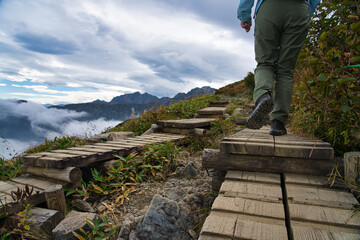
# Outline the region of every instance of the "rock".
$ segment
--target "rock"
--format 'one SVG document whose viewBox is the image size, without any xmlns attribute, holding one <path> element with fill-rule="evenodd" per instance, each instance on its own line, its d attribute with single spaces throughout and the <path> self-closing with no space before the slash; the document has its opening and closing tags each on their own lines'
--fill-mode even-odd
<svg viewBox="0 0 360 240">
<path fill-rule="evenodd" d="M 87 139 L 87 142 L 90 143 L 97 143 L 107 141 L 107 136 L 108 138 L 109 133 L 105 133 L 103 134 L 98 134 L 91 137 Z"/>
<path fill-rule="evenodd" d="M 196 232 L 192 229 L 190 229 L 189 232 L 190 236 L 194 239 L 198 239 L 198 236 Z"/>
<path fill-rule="evenodd" d="M 96 220 L 97 215 L 93 213 L 86 213 L 74 211 L 72 211 L 53 229 L 52 233 L 54 240 L 77 240 L 77 238 L 73 235 L 73 231 L 78 232 L 80 228 L 83 228 L 86 232 L 86 229 L 89 229 L 86 223 L 85 219 L 89 219 L 92 221 Z"/>
<path fill-rule="evenodd" d="M 128 220 L 130 219 L 126 219 L 122 222 L 122 226 L 119 234 L 118 239 L 128 239 L 128 237 L 132 229 L 132 221 Z"/>
<path fill-rule="evenodd" d="M 188 233 L 188 231 L 194 223 L 190 210 L 181 205 L 174 201 L 156 194 L 155 194 L 153 198 L 150 206 L 144 218 L 143 222 L 139 223 L 138 232 L 138 239 L 150 239 L 157 240 L 169 239 L 170 235 L 172 240 L 176 240 L 191 239 L 191 237 Z"/>
<path fill-rule="evenodd" d="M 80 199 L 76 199 L 72 201 L 72 205 L 79 210 L 85 212 L 95 213 L 95 211 L 88 202 L 85 201 Z"/>
<path fill-rule="evenodd" d="M 108 133 L 107 140 L 110 141 L 120 140 L 125 139 L 131 137 L 135 137 L 135 134 L 132 132 L 110 132 L 112 133 Z"/>
<path fill-rule="evenodd" d="M 192 163 L 188 163 L 185 168 L 184 170 L 185 176 L 190 177 L 194 177 L 198 174 L 197 173 Z"/>
</svg>

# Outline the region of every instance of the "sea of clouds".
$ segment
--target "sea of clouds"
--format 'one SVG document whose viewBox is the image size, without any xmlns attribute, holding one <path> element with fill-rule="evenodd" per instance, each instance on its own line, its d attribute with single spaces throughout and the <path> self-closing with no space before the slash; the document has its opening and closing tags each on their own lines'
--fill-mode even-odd
<svg viewBox="0 0 360 240">
<path fill-rule="evenodd" d="M 61 137 L 66 135 L 80 137 L 80 138 L 89 137 L 102 132 L 107 128 L 115 126 L 122 121 L 117 120 L 106 120 L 102 118 L 90 121 L 80 121 L 81 117 L 88 115 L 84 112 L 78 112 L 52 108 L 48 108 L 40 104 L 29 102 L 21 102 L 13 100 L 0 100 L 0 158 L 8 159 L 20 154 L 30 147 L 44 143 L 45 139 L 51 140 L 57 137 Z"/>
</svg>

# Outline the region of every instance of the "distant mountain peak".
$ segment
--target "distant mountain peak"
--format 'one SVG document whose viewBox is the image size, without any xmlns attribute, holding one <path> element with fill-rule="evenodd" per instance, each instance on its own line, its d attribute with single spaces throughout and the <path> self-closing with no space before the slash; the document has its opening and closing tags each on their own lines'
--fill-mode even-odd
<svg viewBox="0 0 360 240">
<path fill-rule="evenodd" d="M 116 97 L 115 97 L 108 103 L 113 104 L 146 104 L 156 102 L 158 99 L 158 97 L 152 95 L 147 93 L 146 92 L 142 94 L 139 92 L 133 92 L 135 93 L 126 94 Z"/>
</svg>

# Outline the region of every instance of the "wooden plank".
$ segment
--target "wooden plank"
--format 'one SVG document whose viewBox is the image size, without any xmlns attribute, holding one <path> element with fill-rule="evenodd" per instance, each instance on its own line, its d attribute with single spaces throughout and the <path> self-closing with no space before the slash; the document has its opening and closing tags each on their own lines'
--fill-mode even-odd
<svg viewBox="0 0 360 240">
<path fill-rule="evenodd" d="M 244 142 L 230 142 L 223 140 L 221 144 L 221 151 L 225 153 L 235 154 L 252 155 L 268 156 L 285 157 L 294 157 L 308 159 L 321 159 L 332 160 L 334 155 L 334 150 L 330 147 L 317 147 L 298 145 L 278 145 L 270 143 Z"/>
<path fill-rule="evenodd" d="M 95 145 L 84 145 L 86 146 L 79 147 L 69 148 L 69 150 L 81 151 L 88 152 L 93 152 L 95 154 L 101 155 L 102 153 L 106 153 L 112 150 L 113 150 L 113 148 L 107 147 L 98 147 Z"/>
<path fill-rule="evenodd" d="M 224 213 L 217 213 L 211 212 L 209 216 L 207 218 L 203 226 L 201 233 L 201 235 L 206 235 L 208 234 L 214 236 L 228 237 L 232 238 L 234 234 L 236 223 L 238 219 L 236 215 L 231 215 Z"/>
<path fill-rule="evenodd" d="M 208 236 L 236 239 L 255 239 L 259 240 L 272 239 L 288 239 L 285 223 L 283 220 L 270 219 L 266 218 L 255 217 L 244 215 L 238 214 L 234 214 L 219 212 L 211 212 L 207 218 L 203 226 L 201 233 L 201 237 L 207 237 L 206 239 L 212 239 Z"/>
<path fill-rule="evenodd" d="M 311 205 L 340 208 L 347 209 L 351 209 L 354 205 L 359 204 L 355 198 L 351 193 L 338 190 L 327 189 L 321 188 L 317 188 L 287 184 L 286 185 L 287 196 L 290 203 L 294 203 Z"/>
<path fill-rule="evenodd" d="M 348 227 L 360 229 L 360 213 L 354 214 L 354 210 L 349 209 L 331 208 L 332 207 L 315 206 L 299 204 L 295 204 L 289 203 L 289 209 L 291 221 L 296 220 L 294 221 L 299 221 L 312 222 L 330 225 L 344 227 Z"/>
<path fill-rule="evenodd" d="M 297 145 L 315 147 L 332 147 L 329 143 L 318 140 L 310 140 L 294 138 L 286 138 L 288 139 L 282 138 L 275 138 L 275 145 Z M 246 142 L 252 142 L 269 144 L 273 144 L 274 142 L 273 138 L 265 138 L 265 135 L 263 138 L 249 137 L 232 137 L 224 138 L 224 141 L 229 142 L 239 143 Z"/>
<path fill-rule="evenodd" d="M 49 188 L 52 188 L 57 185 L 60 184 L 64 186 L 68 184 L 67 183 L 59 181 L 53 181 L 49 179 L 45 179 L 32 177 L 24 175 L 12 179 L 9 181 L 24 184 L 29 184 L 27 185 L 32 186 L 40 189 L 43 191 L 44 191 Z"/>
<path fill-rule="evenodd" d="M 360 238 L 360 229 L 356 229 L 340 228 L 332 230 L 325 230 L 314 227 L 308 226 L 302 226 L 298 224 L 294 223 L 293 222 L 291 226 L 294 238 L 294 239 L 299 240 L 359 240 Z"/>
<path fill-rule="evenodd" d="M 360 152 L 349 152 L 344 154 L 344 161 L 345 181 L 355 186 L 360 186 L 360 183 L 355 181 L 358 178 L 360 178 Z"/>
<path fill-rule="evenodd" d="M 281 181 L 280 179 L 280 175 L 278 174 L 263 173 L 257 172 L 234 171 L 233 171 L 228 171 L 225 178 L 227 180 L 232 180 L 247 181 L 252 182 L 271 183 L 280 185 Z"/>
<path fill-rule="evenodd" d="M 287 230 L 284 222 L 280 225 L 275 224 L 271 223 L 267 223 L 251 221 L 244 219 L 238 218 L 236 225 L 234 236 L 237 239 L 246 239 L 267 240 L 269 239 L 286 240 L 288 239 Z"/>
<path fill-rule="evenodd" d="M 156 124 L 160 127 L 179 128 L 183 128 L 187 129 L 192 128 L 200 128 L 207 127 L 211 125 L 211 122 L 215 121 L 217 119 L 209 118 L 203 118 L 199 119 L 197 118 L 193 118 L 191 119 L 171 120 L 162 120 L 157 122 Z"/>
<path fill-rule="evenodd" d="M 66 153 L 66 152 L 70 154 L 74 154 L 84 157 L 86 157 L 90 155 L 94 155 L 95 154 L 94 152 L 80 151 L 75 150 L 71 149 L 66 149 L 68 150 L 55 150 L 51 152 L 58 153 Z"/>
<path fill-rule="evenodd" d="M 0 192 L 5 193 L 11 195 L 12 190 L 13 191 L 16 192 L 18 189 L 19 188 L 22 190 L 24 190 L 26 186 L 26 184 L 16 182 L 12 181 L 9 181 L 5 182 L 0 182 Z M 29 184 L 29 188 L 34 187 L 33 193 L 36 193 L 36 191 L 42 191 L 42 189 L 41 189 L 36 186 L 30 186 Z"/>
<path fill-rule="evenodd" d="M 251 200 L 243 198 L 237 197 L 227 197 L 220 195 L 215 199 L 212 207 L 212 211 L 216 211 L 227 212 L 237 213 L 262 217 L 272 218 L 285 220 L 284 206 L 281 202 L 277 203 L 266 202 L 262 201 Z"/>
<path fill-rule="evenodd" d="M 223 115 L 225 113 L 226 109 L 225 107 L 209 107 L 201 109 L 197 112 L 200 115 Z"/>
<path fill-rule="evenodd" d="M 316 160 L 297 158 L 276 157 L 253 155 L 247 155 L 229 154 L 223 153 L 218 150 L 210 150 L 218 153 L 212 155 L 212 157 L 206 157 L 205 151 L 204 149 L 202 161 L 202 166 L 205 168 L 212 168 L 225 171 L 231 170 L 242 171 L 260 172 L 273 173 L 290 173 L 310 175 L 326 175 L 330 173 L 332 169 L 332 161 L 328 160 Z"/>
<path fill-rule="evenodd" d="M 236 181 L 230 180 L 226 180 L 222 185 L 220 189 L 220 193 L 230 192 L 233 193 L 239 193 L 244 194 L 245 197 L 248 193 L 250 195 L 248 196 L 256 195 L 270 197 L 274 199 L 278 199 L 280 202 L 282 198 L 282 191 L 280 186 L 265 184 L 261 183 L 243 182 Z"/>
</svg>

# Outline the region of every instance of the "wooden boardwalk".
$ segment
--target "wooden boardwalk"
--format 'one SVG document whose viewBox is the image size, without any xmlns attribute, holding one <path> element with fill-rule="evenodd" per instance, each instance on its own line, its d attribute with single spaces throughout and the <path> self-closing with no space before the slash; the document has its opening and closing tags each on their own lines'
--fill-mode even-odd
<svg viewBox="0 0 360 240">
<path fill-rule="evenodd" d="M 27 184 L 33 190 L 32 196 L 28 198 L 28 202 L 34 206 L 42 203 L 46 201 L 45 195 L 47 191 L 50 191 L 60 185 L 64 187 L 69 186 L 76 185 L 80 182 L 82 175 L 80 167 L 84 167 L 97 162 L 102 162 L 114 159 L 114 155 L 125 156 L 137 151 L 149 144 L 171 141 L 177 141 L 185 138 L 185 136 L 172 134 L 158 133 L 152 133 L 148 135 L 138 136 L 116 141 L 109 141 L 102 143 L 90 144 L 78 147 L 75 147 L 62 150 L 57 150 L 27 155 L 21 158 L 22 169 L 32 175 L 27 174 L 10 180 L 6 182 L 0 182 L 0 218 L 6 214 L 12 214 L 21 209 L 21 204 L 12 198 L 11 193 L 15 192 L 19 189 L 24 190 Z"/>
<path fill-rule="evenodd" d="M 209 216 L 205 222 L 200 236 L 200 240 L 235 239 L 250 239 L 329 240 L 343 240 L 347 239 L 360 240 L 360 213 L 354 213 L 360 204 L 347 189 L 339 185 L 330 187 L 326 175 L 331 172 L 334 152 L 329 143 L 314 139 L 310 139 L 291 134 L 274 137 L 269 134 L 269 127 L 264 127 L 259 130 L 244 129 L 232 136 L 224 138 L 221 144 L 221 150 L 204 150 L 203 155 L 203 166 L 207 168 L 214 168 L 216 173 L 212 180 L 222 180 L 221 172 L 226 173 L 225 179 L 220 188 L 219 195 L 214 202 Z"/>
<path fill-rule="evenodd" d="M 153 133 L 148 135 L 133 137 L 122 140 L 114 141 L 108 141 L 104 143 L 99 143 L 70 148 L 63 150 L 57 150 L 32 154 L 25 156 L 21 159 L 22 164 L 28 166 L 47 168 L 63 169 L 69 167 L 81 167 L 97 162 L 113 159 L 114 155 L 125 156 L 129 155 L 130 153 L 138 150 L 148 144 L 179 140 L 184 138 L 185 136 L 180 135 L 157 133 Z"/>
<path fill-rule="evenodd" d="M 354 214 L 355 209 L 359 204 L 352 194 L 343 189 L 335 189 L 329 188 L 326 177 L 309 176 L 293 174 L 273 174 L 253 172 L 233 171 L 228 171 L 226 178 L 212 207 L 211 212 L 205 222 L 199 240 L 242 239 L 274 239 L 329 240 L 356 240 L 360 239 L 360 214 Z"/>
</svg>

